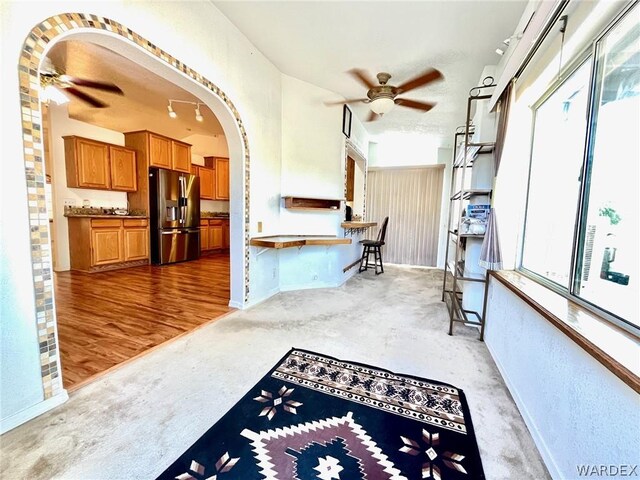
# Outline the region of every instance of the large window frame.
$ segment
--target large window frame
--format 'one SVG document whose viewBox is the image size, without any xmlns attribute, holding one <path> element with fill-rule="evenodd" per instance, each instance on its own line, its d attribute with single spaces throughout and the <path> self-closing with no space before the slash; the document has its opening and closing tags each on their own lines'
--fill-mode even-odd
<svg viewBox="0 0 640 480">
<path fill-rule="evenodd" d="M 518 251 L 517 270 L 521 273 L 571 301 L 588 309 L 603 318 L 640 338 L 640 326 L 618 316 L 602 307 L 579 296 L 575 293 L 580 281 L 579 277 L 581 272 L 587 223 L 586 215 L 589 198 L 590 177 L 593 159 L 594 129 L 597 121 L 596 104 L 600 87 L 596 77 L 601 58 L 602 40 L 613 29 L 636 7 L 640 9 L 636 2 L 631 2 L 609 22 L 590 44 L 567 65 L 562 70 L 556 79 L 536 102 L 531 106 L 532 120 L 530 137 L 529 160 L 524 218 L 522 226 L 520 243 Z M 531 186 L 531 173 L 534 156 L 534 141 L 537 110 L 578 70 L 588 61 L 591 61 L 586 114 L 587 118 L 583 148 L 582 163 L 573 238 L 568 287 L 563 286 L 534 271 L 523 266 L 528 210 Z"/>
</svg>

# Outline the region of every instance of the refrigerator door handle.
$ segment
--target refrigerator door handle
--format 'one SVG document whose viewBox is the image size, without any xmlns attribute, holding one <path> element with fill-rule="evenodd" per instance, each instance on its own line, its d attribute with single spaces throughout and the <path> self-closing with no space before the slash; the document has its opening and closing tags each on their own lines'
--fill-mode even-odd
<svg viewBox="0 0 640 480">
<path fill-rule="evenodd" d="M 179 201 L 178 199 L 179 206 L 179 223 L 184 225 L 186 214 L 186 180 L 184 175 L 179 175 Z"/>
</svg>

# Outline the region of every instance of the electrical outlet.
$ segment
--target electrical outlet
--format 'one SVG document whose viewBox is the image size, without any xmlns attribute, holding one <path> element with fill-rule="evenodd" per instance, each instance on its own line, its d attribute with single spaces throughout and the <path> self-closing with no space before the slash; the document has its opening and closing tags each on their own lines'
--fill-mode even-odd
<svg viewBox="0 0 640 480">
<path fill-rule="evenodd" d="M 263 223 L 262 221 L 258 221 L 257 223 L 257 227 L 258 233 L 261 233 L 263 229 Z"/>
<path fill-rule="evenodd" d="M 64 206 L 75 207 L 76 205 L 76 201 L 75 199 L 71 199 L 68 198 L 64 199 Z"/>
</svg>

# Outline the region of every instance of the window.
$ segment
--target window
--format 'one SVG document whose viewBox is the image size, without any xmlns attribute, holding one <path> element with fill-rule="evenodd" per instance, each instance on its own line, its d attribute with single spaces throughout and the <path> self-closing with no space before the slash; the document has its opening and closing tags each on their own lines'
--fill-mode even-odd
<svg viewBox="0 0 640 480">
<path fill-rule="evenodd" d="M 639 328 L 640 226 L 640 198 L 639 191 L 640 167 L 640 8 L 636 5 L 595 42 L 593 60 L 589 59 L 579 67 L 556 89 L 534 107 L 534 123 L 528 196 L 521 262 L 521 268 L 551 282 L 559 290 L 634 326 Z"/>
</svg>

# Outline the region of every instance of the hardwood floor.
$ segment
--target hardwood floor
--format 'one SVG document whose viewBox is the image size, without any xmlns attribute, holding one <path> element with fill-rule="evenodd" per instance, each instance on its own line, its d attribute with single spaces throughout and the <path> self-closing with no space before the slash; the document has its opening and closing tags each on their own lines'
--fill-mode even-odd
<svg viewBox="0 0 640 480">
<path fill-rule="evenodd" d="M 193 329 L 232 310 L 228 305 L 230 294 L 229 254 L 214 254 L 195 261 L 163 266 L 144 266 L 91 274 L 74 271 L 54 273 L 54 287 L 64 387 L 73 389 L 95 376 L 139 354 Z"/>
</svg>

